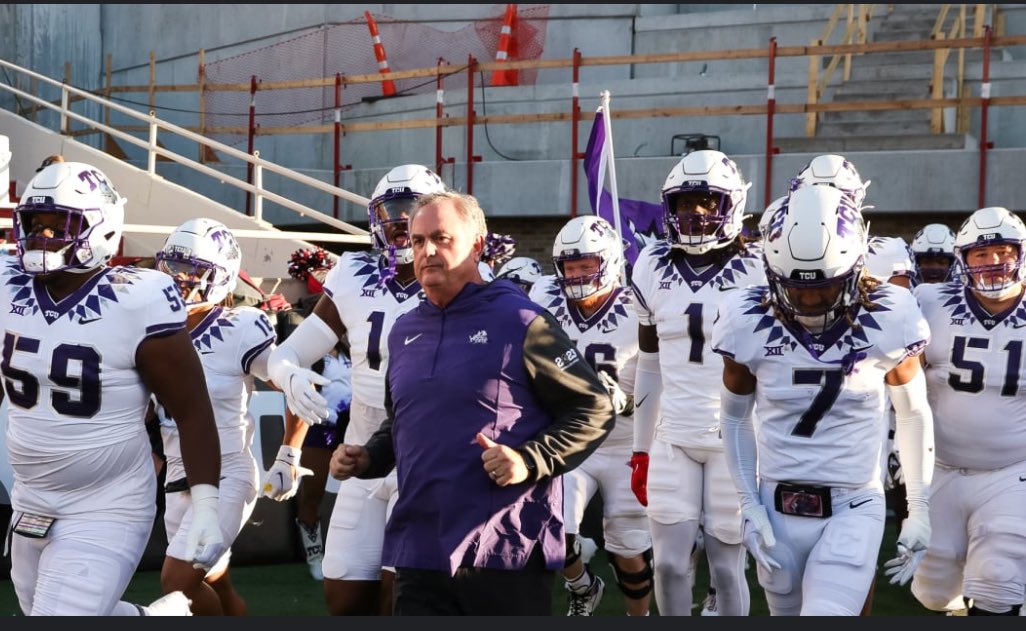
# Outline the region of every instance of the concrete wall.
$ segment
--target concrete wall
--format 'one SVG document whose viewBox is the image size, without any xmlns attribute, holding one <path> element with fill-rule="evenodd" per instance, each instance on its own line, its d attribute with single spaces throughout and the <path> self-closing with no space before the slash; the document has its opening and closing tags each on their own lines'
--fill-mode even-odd
<svg viewBox="0 0 1026 631">
<path fill-rule="evenodd" d="M 64 59 L 72 59 L 73 84 L 99 88 L 105 54 L 112 54 L 115 84 L 147 82 L 149 51 L 156 53 L 158 83 L 195 83 L 198 49 L 205 48 L 207 63 L 268 45 L 320 27 L 361 18 L 364 10 L 450 29 L 500 14 L 503 5 L 270 5 L 257 9 L 244 5 L 117 5 L 0 5 L 0 16 L 14 24 L 15 38 L 0 42 L 0 55 L 60 78 Z M 577 47 L 585 57 L 694 50 L 764 48 L 773 35 L 780 46 L 804 45 L 819 34 L 834 5 L 553 5 L 550 9 L 544 59 L 566 59 Z M 473 190 L 492 217 L 570 217 L 571 208 L 570 124 L 562 121 L 536 125 L 492 125 L 476 127 L 473 152 L 484 160 L 474 165 Z M 635 109 L 765 103 L 765 59 L 583 67 L 579 89 L 582 113 L 577 151 L 584 149 L 600 90 L 610 90 L 614 113 Z M 615 119 L 614 130 L 620 195 L 656 202 L 661 181 L 677 159 L 670 154 L 673 134 L 697 132 L 720 136 L 722 149 L 736 159 L 752 183 L 748 212 L 759 213 L 765 194 L 766 118 L 758 115 Z M 878 213 L 967 212 L 977 206 L 979 154 L 971 143 L 963 150 L 852 153 L 848 155 L 874 184 L 869 193 Z M 354 165 L 341 176 L 341 187 L 366 194 L 389 167 L 402 162 L 435 163 L 434 129 L 349 133 L 341 143 L 342 162 Z M 1026 123 L 1022 107 L 991 107 L 988 134 L 997 149 L 988 157 L 987 202 L 1026 208 L 1023 178 L 1015 176 L 1026 151 Z M 474 107 L 478 114 L 570 111 L 569 69 L 542 70 L 537 86 L 477 90 Z M 255 145 L 263 157 L 331 182 L 332 138 L 326 135 L 257 137 Z M 434 116 L 435 97 L 430 93 L 360 104 L 347 114 L 355 120 L 424 119 Z M 157 165 L 160 175 L 237 210 L 245 207 L 244 195 L 168 162 Z M 776 67 L 777 103 L 804 102 L 807 61 L 803 58 L 779 58 Z M 1026 94 L 1026 66 L 1013 50 L 991 64 L 993 95 Z M 466 136 L 462 128 L 445 128 L 442 154 L 456 159 L 441 172 L 449 185 L 468 190 Z M 782 154 L 774 157 L 770 199 L 782 193 L 788 178 L 813 154 Z M 174 112 L 175 106 L 195 110 L 195 95 L 160 95 L 160 117 L 182 125 L 196 124 L 196 117 Z M 446 83 L 446 113 L 460 117 L 466 110 L 465 83 L 457 77 Z M 1026 32 L 1026 4 L 999 5 L 1008 32 Z M 804 115 L 791 114 L 774 117 L 775 138 L 804 134 Z M 276 224 L 309 227 L 313 223 L 269 203 L 264 217 Z M 355 223 L 365 222 L 364 209 L 344 202 L 339 218 Z M 326 210 L 331 200 L 295 190 L 296 201 Z M 983 65 L 970 62 L 966 70 L 971 88 L 978 94 Z M 244 178 L 244 164 L 227 159 L 217 168 Z M 577 211 L 588 212 L 583 174 L 579 178 Z M 142 152 L 126 147 L 135 164 L 144 165 Z M 195 149 L 182 144 L 168 147 L 187 155 Z M 979 112 L 973 113 L 971 133 L 979 133 Z"/>
</svg>

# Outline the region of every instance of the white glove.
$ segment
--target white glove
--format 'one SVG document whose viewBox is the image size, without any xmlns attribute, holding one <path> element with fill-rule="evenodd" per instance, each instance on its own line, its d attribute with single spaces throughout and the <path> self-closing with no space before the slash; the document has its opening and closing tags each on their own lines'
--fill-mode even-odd
<svg viewBox="0 0 1026 631">
<path fill-rule="evenodd" d="M 908 517 L 904 521 L 897 542 L 897 556 L 884 564 L 884 574 L 891 577 L 889 583 L 904 585 L 910 580 L 926 552 L 931 533 L 928 511 L 921 509 L 910 512 Z"/>
<path fill-rule="evenodd" d="M 314 425 L 324 422 L 329 416 L 327 402 L 315 386 L 327 385 L 331 381 L 314 371 L 289 364 L 285 364 L 278 369 L 278 374 L 272 376 L 273 382 L 282 389 L 286 396 L 289 408 L 303 421 L 309 425 Z"/>
<path fill-rule="evenodd" d="M 299 488 L 300 479 L 306 476 L 313 475 L 313 470 L 299 466 L 301 455 L 301 449 L 286 445 L 282 445 L 279 449 L 275 461 L 265 475 L 263 479 L 262 489 L 262 495 L 277 501 L 285 501 L 295 496 Z"/>
<path fill-rule="evenodd" d="M 767 572 L 778 569 L 782 566 L 769 554 L 769 550 L 775 546 L 775 536 L 768 518 L 766 508 L 760 504 L 752 504 L 742 509 L 743 525 L 743 543 L 755 560 Z"/>
<path fill-rule="evenodd" d="M 905 484 L 903 471 L 897 451 L 892 451 L 888 456 L 888 460 L 887 464 L 888 474 L 885 480 L 885 490 L 891 490 L 897 487 Z"/>
<path fill-rule="evenodd" d="M 185 561 L 193 563 L 195 569 L 210 569 L 227 549 L 224 543 L 219 521 L 218 511 L 219 489 L 211 484 L 198 484 L 190 488 L 192 507 L 192 521 L 187 537 Z"/>
<path fill-rule="evenodd" d="M 605 370 L 598 370 L 597 373 L 606 389 L 611 397 L 614 409 L 617 415 L 623 414 L 627 408 L 629 403 L 628 397 L 619 386 L 616 380 Z"/>
</svg>

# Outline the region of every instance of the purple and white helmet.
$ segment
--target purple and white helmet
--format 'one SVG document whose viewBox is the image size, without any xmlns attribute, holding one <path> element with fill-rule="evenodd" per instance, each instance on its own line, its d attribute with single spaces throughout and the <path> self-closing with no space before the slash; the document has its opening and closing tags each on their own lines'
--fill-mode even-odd
<svg viewBox="0 0 1026 631">
<path fill-rule="evenodd" d="M 744 181 L 736 163 L 719 150 L 699 150 L 685 155 L 671 171 L 664 182 L 661 193 L 664 222 L 670 243 L 690 254 L 698 255 L 730 245 L 742 232 L 747 191 L 751 184 Z M 705 193 L 715 205 L 710 214 L 687 213 L 683 221 L 676 211 L 678 197 L 682 195 Z"/>
<path fill-rule="evenodd" d="M 22 268 L 29 274 L 47 274 L 60 271 L 83 273 L 104 265 L 118 252 L 124 224 L 124 206 L 127 200 L 117 192 L 107 177 L 98 169 L 89 164 L 76 162 L 52 163 L 39 171 L 29 182 L 12 216 L 13 236 Z M 63 215 L 63 228 L 58 228 L 51 237 L 43 237 L 35 226 L 35 218 L 42 213 Z"/>
<path fill-rule="evenodd" d="M 1019 284 L 1026 280 L 1026 264 L 1024 254 L 1024 243 L 1026 243 L 1026 226 L 1020 218 L 1004 207 L 986 207 L 976 211 L 965 220 L 956 235 L 953 248 L 959 270 L 959 276 L 964 284 L 985 297 L 998 300 L 1008 297 L 1018 291 Z M 967 254 L 975 248 L 1001 244 L 1014 245 L 1018 251 L 1017 260 L 1013 263 L 1005 264 L 972 266 L 968 264 Z M 984 280 L 983 275 L 992 275 L 997 272 L 1003 272 L 1001 281 L 991 282 Z"/>
<path fill-rule="evenodd" d="M 504 278 L 508 279 L 529 290 L 533 284 L 539 280 L 544 276 L 544 272 L 541 266 L 534 258 L 519 256 L 511 259 L 504 264 L 502 266 L 495 275 L 496 279 Z"/>
<path fill-rule="evenodd" d="M 553 247 L 552 253 L 557 282 L 567 297 L 572 300 L 582 300 L 618 283 L 624 262 L 623 243 L 613 228 L 606 220 L 594 215 L 585 215 L 571 219 L 557 234 Z M 564 272 L 564 262 L 595 256 L 599 258 L 599 269 L 595 274 L 585 277 L 567 278 Z"/>
<path fill-rule="evenodd" d="M 802 187 L 791 193 L 764 241 L 764 259 L 767 278 L 774 307 L 816 333 L 828 327 L 858 301 L 858 283 L 864 272 L 867 241 L 866 229 L 861 214 L 838 188 L 822 186 Z M 839 292 L 833 304 L 814 310 L 804 308 L 792 299 L 787 290 L 820 288 L 839 286 Z"/>
<path fill-rule="evenodd" d="M 395 167 L 380 179 L 374 190 L 368 208 L 368 222 L 374 248 L 382 252 L 389 253 L 395 264 L 408 264 L 413 262 L 413 250 L 407 239 L 406 243 L 396 244 L 390 241 L 386 227 L 390 224 L 401 224 L 404 232 L 408 233 L 408 217 L 416 202 L 420 196 L 433 193 L 444 192 L 446 188 L 441 178 L 427 167 L 416 164 L 408 164 Z"/>
<path fill-rule="evenodd" d="M 170 234 L 162 248 L 156 255 L 157 269 L 174 278 L 186 297 L 186 306 L 195 306 L 203 304 L 219 304 L 235 289 L 241 266 L 241 251 L 233 234 L 224 224 L 208 218 L 197 218 L 186 221 Z"/>
<path fill-rule="evenodd" d="M 825 184 L 837 188 L 846 194 L 857 209 L 862 210 L 870 180 L 863 181 L 853 164 L 842 156 L 833 154 L 824 154 L 817 157 L 799 171 L 796 177 L 791 180 L 790 190 L 794 191 L 803 186 L 810 185 Z"/>
</svg>

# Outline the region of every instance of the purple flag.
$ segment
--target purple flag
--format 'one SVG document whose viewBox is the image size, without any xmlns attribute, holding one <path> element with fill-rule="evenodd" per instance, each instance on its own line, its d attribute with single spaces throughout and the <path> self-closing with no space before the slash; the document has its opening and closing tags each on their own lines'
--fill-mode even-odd
<svg viewBox="0 0 1026 631">
<path fill-rule="evenodd" d="M 661 204 L 620 198 L 619 203 L 621 231 L 625 244 L 625 259 L 632 267 L 641 250 L 648 242 L 660 238 L 663 230 L 662 223 L 663 210 Z M 594 213 L 608 221 L 611 225 L 616 226 L 612 197 L 604 183 L 599 181 L 600 166 L 605 158 L 604 150 L 606 139 L 603 112 L 599 109 L 596 113 L 584 158 L 584 167 L 588 185 L 588 196 Z M 603 187 L 598 209 L 594 208 L 599 185 Z"/>
</svg>

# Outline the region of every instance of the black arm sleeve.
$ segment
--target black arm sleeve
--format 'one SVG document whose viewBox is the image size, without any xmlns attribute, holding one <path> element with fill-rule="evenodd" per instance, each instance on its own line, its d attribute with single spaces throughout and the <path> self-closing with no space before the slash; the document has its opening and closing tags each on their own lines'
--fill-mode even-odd
<svg viewBox="0 0 1026 631">
<path fill-rule="evenodd" d="M 372 435 L 364 446 L 368 453 L 370 461 L 370 466 L 365 472 L 357 477 L 363 479 L 385 478 L 395 466 L 395 458 L 392 433 L 392 427 L 394 419 L 394 413 L 389 382 L 386 376 L 385 387 L 385 406 L 387 417 L 377 431 Z"/>
<path fill-rule="evenodd" d="M 518 448 L 524 457 L 530 471 L 529 481 L 534 481 L 546 476 L 557 476 L 577 467 L 604 441 L 613 427 L 615 415 L 610 396 L 597 374 L 551 314 L 543 312 L 529 325 L 524 345 L 524 363 L 540 403 L 553 420 L 548 427 Z"/>
</svg>

